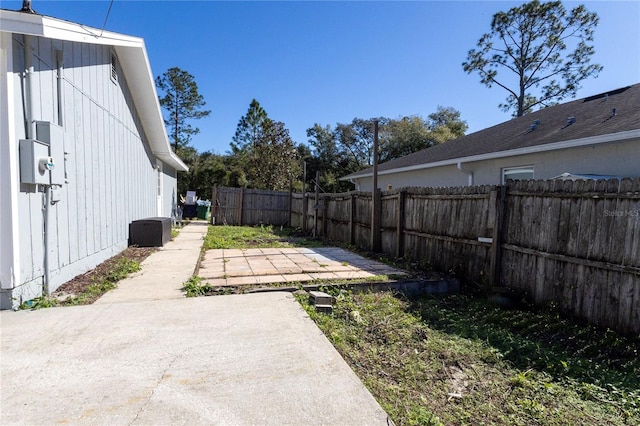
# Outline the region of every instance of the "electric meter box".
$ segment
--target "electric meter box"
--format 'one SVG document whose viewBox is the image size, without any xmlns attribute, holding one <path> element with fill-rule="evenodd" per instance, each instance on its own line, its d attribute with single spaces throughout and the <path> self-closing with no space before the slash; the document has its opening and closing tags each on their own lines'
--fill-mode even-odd
<svg viewBox="0 0 640 426">
<path fill-rule="evenodd" d="M 53 185 L 62 185 L 66 183 L 65 171 L 66 169 L 66 159 L 64 147 L 64 131 L 62 127 L 50 122 L 36 121 L 36 139 L 49 144 L 49 154 L 55 161 L 56 165 L 50 172 L 50 183 Z"/>
<path fill-rule="evenodd" d="M 30 184 L 37 184 L 50 185 L 50 170 L 45 167 L 41 167 L 41 160 L 50 159 L 49 154 L 49 144 L 35 139 L 23 139 L 19 141 L 20 157 L 20 169 L 21 183 Z"/>
</svg>

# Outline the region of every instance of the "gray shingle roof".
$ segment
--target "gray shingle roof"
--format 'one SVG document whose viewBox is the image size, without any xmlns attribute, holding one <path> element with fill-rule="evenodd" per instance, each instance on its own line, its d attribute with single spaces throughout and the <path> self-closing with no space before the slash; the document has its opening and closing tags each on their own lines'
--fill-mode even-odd
<svg viewBox="0 0 640 426">
<path fill-rule="evenodd" d="M 468 135 L 417 152 L 379 165 L 378 171 L 391 170 L 490 153 L 505 151 L 616 133 L 631 130 L 640 129 L 640 83 L 593 96 L 549 107 Z M 371 174 L 372 167 L 343 177 L 347 179 Z M 574 117 L 576 122 L 570 123 L 569 117 Z M 615 115 L 611 114 L 615 107 Z"/>
</svg>

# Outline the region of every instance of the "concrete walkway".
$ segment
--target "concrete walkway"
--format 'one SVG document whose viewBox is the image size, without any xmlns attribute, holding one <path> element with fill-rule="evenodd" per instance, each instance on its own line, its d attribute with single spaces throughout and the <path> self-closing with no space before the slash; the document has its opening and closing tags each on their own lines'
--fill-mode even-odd
<svg viewBox="0 0 640 426">
<path fill-rule="evenodd" d="M 194 270 L 206 224 L 195 222 L 183 229 L 177 239 L 145 260 L 141 274 L 119 283 L 118 289 L 104 296 L 95 305 L 16 312 L 0 311 L 1 350 L 0 367 L 0 424 L 103 424 L 107 425 L 154 424 L 278 424 L 381 425 L 391 423 L 386 414 L 329 342 L 290 294 L 281 292 L 185 299 L 178 290 Z"/>
<path fill-rule="evenodd" d="M 158 300 L 184 298 L 185 294 L 181 289 L 186 281 L 194 274 L 200 256 L 202 244 L 208 228 L 207 222 L 202 221 L 195 221 L 181 229 L 177 237 L 155 252 L 141 263 L 141 271 L 131 275 L 127 278 L 118 282 L 117 288 L 105 294 L 94 303 L 98 304 L 152 300 Z"/>
</svg>

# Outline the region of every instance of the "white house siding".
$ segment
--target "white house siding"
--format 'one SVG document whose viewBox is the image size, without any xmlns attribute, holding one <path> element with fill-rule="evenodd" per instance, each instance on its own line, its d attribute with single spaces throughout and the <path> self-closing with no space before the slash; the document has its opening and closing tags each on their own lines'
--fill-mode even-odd
<svg viewBox="0 0 640 426">
<path fill-rule="evenodd" d="M 58 190 L 60 201 L 51 207 L 50 246 L 51 291 L 78 274 L 86 271 L 125 248 L 127 244 L 129 223 L 133 220 L 158 215 L 156 161 L 146 140 L 124 77 L 118 68 L 118 84 L 111 82 L 111 47 L 33 37 L 35 76 L 32 89 L 35 97 L 34 119 L 59 124 L 63 127 L 66 161 L 56 158 L 56 167 L 66 167 L 68 182 Z M 12 292 L 3 291 L 2 309 L 41 294 L 43 281 L 43 195 L 31 185 L 21 185 L 17 195 L 20 268 L 19 280 Z M 13 143 L 25 137 L 24 112 L 21 96 L 21 73 L 24 68 L 24 39 L 22 35 L 13 35 L 13 78 L 9 83 L 14 89 L 15 133 Z M 56 50 L 63 50 L 63 73 L 62 98 L 58 100 Z M 176 186 L 174 181 L 164 185 L 168 189 Z"/>
<path fill-rule="evenodd" d="M 640 139 L 631 139 L 626 141 L 559 150 L 480 161 L 463 163 L 462 167 L 466 170 L 473 172 L 473 185 L 501 184 L 502 169 L 520 166 L 534 166 L 534 179 L 549 179 L 566 172 L 590 174 L 611 175 L 635 178 L 640 177 Z M 468 175 L 457 169 L 456 164 L 389 174 L 379 174 L 378 185 L 384 191 L 390 186 L 395 189 L 406 187 L 444 187 L 468 185 Z M 371 191 L 373 178 L 367 177 L 356 180 L 356 190 Z"/>
<path fill-rule="evenodd" d="M 175 213 L 175 209 L 177 206 L 178 198 L 176 182 L 177 180 L 177 171 L 167 164 L 163 164 L 162 169 L 162 210 L 159 214 L 164 217 L 171 217 Z"/>
</svg>

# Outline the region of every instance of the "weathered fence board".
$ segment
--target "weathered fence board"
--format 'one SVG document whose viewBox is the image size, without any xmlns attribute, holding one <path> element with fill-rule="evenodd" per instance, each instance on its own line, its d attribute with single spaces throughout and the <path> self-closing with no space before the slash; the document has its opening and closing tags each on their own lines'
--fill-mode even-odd
<svg viewBox="0 0 640 426">
<path fill-rule="evenodd" d="M 219 224 L 226 223 L 230 225 L 290 225 L 290 206 L 292 205 L 289 192 L 269 191 L 252 189 L 219 187 L 214 187 L 213 192 L 212 220 Z"/>
</svg>

